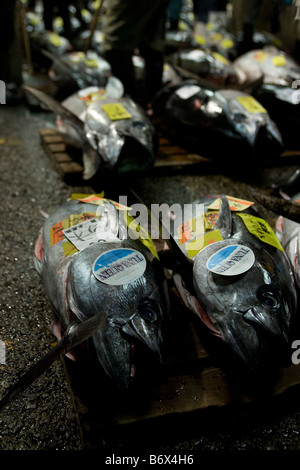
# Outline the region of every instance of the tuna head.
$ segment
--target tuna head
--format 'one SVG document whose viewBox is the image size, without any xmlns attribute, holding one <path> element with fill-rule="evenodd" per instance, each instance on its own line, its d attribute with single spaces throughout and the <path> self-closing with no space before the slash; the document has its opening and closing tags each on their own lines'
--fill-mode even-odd
<svg viewBox="0 0 300 470">
<path fill-rule="evenodd" d="M 168 310 L 168 297 L 162 269 L 157 259 L 152 259 L 144 247 L 137 249 L 137 242 L 133 243 L 127 240 L 120 243 L 106 243 L 104 247 L 98 244 L 92 245 L 83 251 L 77 254 L 70 266 L 67 287 L 67 294 L 69 306 L 72 311 L 80 320 L 84 321 L 95 315 L 101 316 L 101 325 L 93 334 L 91 338 L 91 351 L 96 357 L 106 374 L 117 384 L 120 389 L 128 388 L 130 379 L 135 377 L 136 372 L 135 355 L 144 351 L 149 358 L 149 350 L 158 361 L 162 361 L 163 347 L 164 326 Z"/>
<path fill-rule="evenodd" d="M 227 239 L 207 246 L 196 256 L 194 264 L 194 286 L 197 297 L 205 314 L 204 321 L 214 332 L 222 338 L 237 355 L 254 370 L 261 364 L 265 364 L 266 360 L 278 358 L 288 350 L 290 338 L 290 327 L 292 314 L 296 309 L 296 295 L 287 257 L 283 256 L 280 263 L 272 256 L 271 252 L 260 245 L 248 241 L 232 239 Z M 207 262 L 213 255 L 223 248 L 229 248 L 242 243 L 244 251 L 249 251 L 254 259 L 245 261 L 254 264 L 244 272 L 234 275 L 225 275 L 214 272 L 208 268 Z"/>
<path fill-rule="evenodd" d="M 107 98 L 91 104 L 87 111 L 85 121 L 85 131 L 87 140 L 94 151 L 98 154 L 98 158 L 102 160 L 103 164 L 123 174 L 141 171 L 151 168 L 154 162 L 155 142 L 156 135 L 155 130 L 146 113 L 134 101 L 127 97 L 121 98 Z"/>
<path fill-rule="evenodd" d="M 282 136 L 277 126 L 270 116 L 266 109 L 250 95 L 236 90 L 220 90 L 215 95 L 215 99 L 219 101 L 221 109 L 223 108 L 229 123 L 235 131 L 237 133 L 248 142 L 249 147 L 253 150 L 253 155 L 257 158 L 261 157 L 265 160 L 267 156 L 274 158 L 274 155 L 280 155 L 283 149 Z"/>
</svg>

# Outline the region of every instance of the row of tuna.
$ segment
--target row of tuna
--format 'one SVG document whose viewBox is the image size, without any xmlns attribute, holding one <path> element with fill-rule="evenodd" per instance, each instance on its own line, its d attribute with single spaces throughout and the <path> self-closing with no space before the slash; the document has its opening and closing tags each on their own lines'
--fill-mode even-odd
<svg viewBox="0 0 300 470">
<path fill-rule="evenodd" d="M 69 116 L 71 112 L 85 132 L 74 139 L 74 131 L 66 125 L 57 128 L 84 150 L 84 178 L 89 179 L 105 166 L 124 174 L 149 169 L 154 164 L 157 150 L 157 130 L 172 133 L 172 139 L 180 138 L 180 143 L 211 160 L 223 161 L 225 153 L 228 166 L 242 154 L 255 160 L 258 165 L 275 161 L 285 149 L 294 150 L 299 148 L 299 141 L 294 130 L 300 119 L 298 89 L 300 74 L 300 68 L 292 58 L 272 45 L 260 50 L 255 50 L 241 56 L 232 63 L 218 53 L 209 53 L 199 49 L 185 50 L 169 56 L 164 69 L 163 86 L 153 102 L 153 115 L 151 122 L 145 111 L 131 97 L 124 95 L 123 86 L 111 73 L 110 65 L 94 52 L 73 52 L 57 57 L 45 52 L 54 61 L 49 73 L 58 89 L 72 92 L 60 103 L 40 92 L 26 88 L 57 114 L 59 109 L 59 122 L 65 123 L 67 110 Z M 136 77 L 142 76 L 143 62 L 141 58 L 135 57 Z M 131 157 L 124 166 L 121 161 L 130 150 Z M 89 145 L 83 145 L 88 140 Z"/>
<path fill-rule="evenodd" d="M 204 329 L 202 335 L 214 335 L 232 360 L 254 374 L 273 364 L 274 368 L 290 365 L 292 342 L 299 331 L 298 292 L 300 285 L 298 254 L 300 209 L 295 203 L 277 198 L 269 200 L 264 194 L 253 191 L 253 197 L 275 212 L 283 202 L 284 210 L 278 209 L 298 221 L 278 220 L 278 238 L 266 220 L 261 218 L 253 202 L 222 195 L 209 195 L 188 205 L 188 210 L 178 212 L 168 220 L 169 228 L 134 193 L 137 202 L 142 203 L 148 215 L 157 227 L 158 239 L 150 237 L 146 218 L 142 221 L 136 217 L 135 205 L 126 206 L 118 202 L 106 199 L 103 194 L 75 194 L 48 217 L 36 242 L 34 262 L 56 316 L 52 331 L 60 341 L 38 363 L 34 365 L 0 401 L 0 410 L 14 398 L 59 357 L 67 353 L 74 360 L 82 353 L 85 359 L 97 364 L 95 371 L 103 374 L 119 390 L 129 390 L 131 383 L 139 379 L 145 354 L 150 354 L 158 368 L 168 353 L 167 346 L 172 318 L 167 279 L 171 275 L 182 302 L 182 322 L 186 313 L 184 306 L 191 310 Z M 162 239 L 166 246 L 159 250 Z"/>
<path fill-rule="evenodd" d="M 262 370 L 271 360 L 278 366 L 289 363 L 292 342 L 298 329 L 298 300 L 299 278 L 298 253 L 298 218 L 291 229 L 289 219 L 278 219 L 277 236 L 267 222 L 261 218 L 254 203 L 224 195 L 213 195 L 191 202 L 183 217 L 171 217 L 167 228 L 135 194 L 137 201 L 145 207 L 150 218 L 156 220 L 159 236 L 158 243 L 151 238 L 142 222 L 134 219 L 131 208 L 93 193 L 93 195 L 75 195 L 49 216 L 42 228 L 35 247 L 35 266 L 41 277 L 57 319 L 52 329 L 58 340 L 57 346 L 28 371 L 0 402 L 0 409 L 21 392 L 58 357 L 67 354 L 74 359 L 83 351 L 118 389 L 128 389 L 133 380 L 138 380 L 143 355 L 150 352 L 158 363 L 165 361 L 171 315 L 167 278 L 171 276 L 184 306 L 194 313 L 205 335 L 213 334 L 234 359 L 250 371 Z M 88 180 L 107 170 L 123 175 L 145 172 L 153 166 L 157 149 L 157 127 L 167 132 L 171 129 L 185 137 L 186 143 L 208 158 L 237 160 L 241 154 L 260 164 L 274 159 L 291 144 L 295 123 L 299 123 L 299 103 L 296 86 L 300 77 L 300 68 L 286 53 L 272 46 L 247 53 L 232 62 L 219 52 L 210 52 L 195 48 L 170 54 L 164 70 L 164 86 L 153 101 L 153 119 L 131 97 L 124 95 L 123 84 L 111 74 L 109 65 L 95 52 L 70 52 L 55 58 L 49 51 L 44 53 L 54 62 L 49 72 L 58 88 L 72 90 L 72 94 L 60 101 L 34 88 L 24 88 L 57 115 L 57 127 L 68 143 L 83 150 L 84 179 Z M 299 215 L 298 205 L 284 200 L 284 213 L 277 200 L 270 202 L 260 194 L 254 192 L 253 197 L 269 208 L 290 218 L 291 210 Z M 136 58 L 137 75 L 143 62 Z"/>
</svg>

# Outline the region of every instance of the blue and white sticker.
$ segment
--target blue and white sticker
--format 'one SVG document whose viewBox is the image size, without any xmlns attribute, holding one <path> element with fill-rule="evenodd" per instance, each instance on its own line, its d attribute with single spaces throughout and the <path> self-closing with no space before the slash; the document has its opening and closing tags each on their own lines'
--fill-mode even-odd
<svg viewBox="0 0 300 470">
<path fill-rule="evenodd" d="M 93 275 L 100 281 L 109 285 L 123 285 L 134 281 L 143 275 L 146 268 L 146 260 L 142 253 L 132 249 L 121 248 L 109 250 L 100 255 L 94 263 L 93 268 Z"/>
<path fill-rule="evenodd" d="M 249 247 L 242 245 L 229 245 L 219 250 L 211 256 L 208 260 L 206 265 L 209 270 L 214 273 L 226 276 L 230 276 L 237 275 L 241 274 L 247 271 L 253 266 L 255 259 L 254 253 Z"/>
</svg>

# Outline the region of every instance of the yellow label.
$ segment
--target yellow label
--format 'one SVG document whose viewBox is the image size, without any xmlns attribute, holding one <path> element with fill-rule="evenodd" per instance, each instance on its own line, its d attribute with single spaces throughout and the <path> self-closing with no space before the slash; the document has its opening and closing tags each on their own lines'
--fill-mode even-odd
<svg viewBox="0 0 300 470">
<path fill-rule="evenodd" d="M 178 29 L 181 31 L 187 31 L 187 24 L 184 22 L 180 20 L 178 24 Z"/>
<path fill-rule="evenodd" d="M 80 251 L 69 241 L 65 241 L 62 245 L 62 246 L 65 256 L 66 257 L 70 256 Z"/>
<path fill-rule="evenodd" d="M 286 60 L 284 56 L 282 55 L 279 55 L 272 57 L 272 61 L 275 66 L 278 67 L 282 67 L 286 66 Z"/>
<path fill-rule="evenodd" d="M 59 28 L 63 28 L 64 24 L 63 19 L 61 16 L 59 16 L 54 19 L 54 26 L 55 30 L 57 27 L 57 29 Z"/>
<path fill-rule="evenodd" d="M 177 230 L 179 242 L 180 245 L 185 243 L 187 242 L 196 236 L 197 236 L 204 233 L 207 228 L 205 225 L 206 218 L 205 220 L 204 214 L 201 214 L 183 223 Z"/>
<path fill-rule="evenodd" d="M 215 34 L 211 36 L 210 35 L 210 40 L 216 42 L 220 41 L 222 38 L 223 37 L 222 34 L 218 33 Z"/>
<path fill-rule="evenodd" d="M 215 243 L 215 242 L 223 240 L 223 238 L 219 230 L 213 230 L 205 233 L 199 236 L 194 240 L 186 244 L 186 246 L 188 253 L 189 257 L 192 258 L 198 254 L 198 252 L 206 246 Z"/>
<path fill-rule="evenodd" d="M 63 42 L 62 38 L 58 35 L 54 33 L 52 33 L 49 35 L 49 39 L 52 44 L 56 47 L 57 47 L 63 44 Z"/>
<path fill-rule="evenodd" d="M 84 102 L 88 108 L 89 105 L 90 106 L 91 103 L 98 101 L 105 98 L 105 90 L 103 89 L 96 91 L 84 96 L 80 96 L 80 100 Z"/>
<path fill-rule="evenodd" d="M 98 62 L 96 58 L 88 59 L 86 58 L 84 61 L 84 63 L 88 66 L 86 67 L 93 68 L 97 68 L 98 66 Z"/>
<path fill-rule="evenodd" d="M 239 96 L 241 97 L 237 97 L 237 101 L 250 113 L 265 113 L 267 112 L 265 108 L 257 101 L 251 96 Z"/>
<path fill-rule="evenodd" d="M 76 214 L 71 214 L 68 218 L 61 221 L 52 226 L 50 230 L 50 246 L 52 246 L 57 243 L 63 240 L 64 240 L 65 237 L 63 233 L 63 230 L 71 227 L 79 223 L 92 218 L 96 216 L 96 212 L 84 212 L 86 213 Z"/>
<path fill-rule="evenodd" d="M 127 211 L 125 212 L 124 213 L 124 219 L 129 229 L 130 230 L 131 230 L 136 234 L 138 234 L 138 238 L 157 259 L 159 259 L 158 253 L 150 236 L 147 232 L 133 217 L 129 215 Z"/>
<path fill-rule="evenodd" d="M 70 198 L 72 200 L 78 200 L 85 203 L 98 205 L 102 205 L 106 202 L 108 202 L 114 204 L 117 209 L 122 210 L 127 210 L 125 211 L 131 210 L 131 208 L 127 206 L 121 204 L 115 201 L 108 199 L 104 198 L 104 192 L 103 192 L 99 194 L 93 194 L 89 195 L 77 193 L 72 194 Z"/>
<path fill-rule="evenodd" d="M 202 45 L 206 44 L 206 42 L 207 42 L 205 37 L 202 35 L 198 35 L 198 34 L 194 36 L 196 43 Z"/>
<path fill-rule="evenodd" d="M 109 104 L 105 104 L 101 106 L 103 110 L 111 120 L 118 120 L 131 118 L 131 114 L 125 109 L 121 103 L 113 103 Z"/>
<path fill-rule="evenodd" d="M 245 225 L 249 232 L 255 236 L 260 240 L 279 249 L 279 250 L 284 251 L 284 250 L 271 227 L 269 225 L 264 219 L 248 214 L 240 213 L 236 213 L 243 221 Z"/>
<path fill-rule="evenodd" d="M 216 52 L 212 52 L 214 53 L 212 54 L 215 59 L 226 65 L 230 64 L 229 63 L 228 59 L 221 54 Z"/>
<path fill-rule="evenodd" d="M 253 202 L 241 199 L 240 199 L 226 195 L 226 197 L 229 202 L 231 211 L 242 211 L 248 208 L 255 203 L 253 203 Z M 221 205 L 221 198 L 217 198 L 213 203 L 208 206 L 208 209 L 216 210 L 220 209 Z"/>
<path fill-rule="evenodd" d="M 41 20 L 38 15 L 34 14 L 32 14 L 28 17 L 29 19 L 30 24 L 37 26 L 38 25 L 41 23 Z"/>
<path fill-rule="evenodd" d="M 234 44 L 233 40 L 229 38 L 226 38 L 221 41 L 221 47 L 225 48 L 223 49 L 228 49 L 233 47 L 234 45 Z"/>
<path fill-rule="evenodd" d="M 258 52 L 253 56 L 257 61 L 261 63 L 262 62 L 268 57 L 269 57 L 269 53 L 268 55 L 267 53 L 263 51 L 260 51 Z"/>
<path fill-rule="evenodd" d="M 77 63 L 84 59 L 85 55 L 84 53 L 80 52 L 72 54 L 70 56 L 71 61 L 75 63 Z"/>
<path fill-rule="evenodd" d="M 92 8 L 96 10 L 100 7 L 101 3 L 101 0 L 95 0 L 92 4 Z"/>
</svg>

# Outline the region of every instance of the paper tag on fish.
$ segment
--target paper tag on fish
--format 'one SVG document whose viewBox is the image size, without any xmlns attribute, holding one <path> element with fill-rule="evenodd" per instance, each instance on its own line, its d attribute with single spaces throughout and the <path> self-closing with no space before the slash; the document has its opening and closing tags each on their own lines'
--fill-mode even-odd
<svg viewBox="0 0 300 470">
<path fill-rule="evenodd" d="M 282 55 L 279 55 L 272 57 L 272 62 L 274 66 L 278 67 L 282 67 L 286 66 L 286 60 L 284 56 Z"/>
<path fill-rule="evenodd" d="M 193 258 L 206 246 L 215 243 L 215 242 L 223 240 L 223 238 L 219 230 L 212 230 L 207 232 L 206 232 L 193 240 L 193 241 L 189 242 L 186 244 L 186 248 L 188 252 L 188 257 Z"/>
<path fill-rule="evenodd" d="M 92 58 L 90 59 L 86 58 L 85 60 L 84 58 L 84 63 L 88 66 L 86 67 L 92 68 L 96 68 L 100 65 L 99 64 L 96 58 Z"/>
<path fill-rule="evenodd" d="M 207 43 L 207 42 L 206 38 L 202 35 L 196 34 L 194 37 L 195 40 L 197 44 L 203 45 Z"/>
<path fill-rule="evenodd" d="M 72 214 L 66 219 L 57 223 L 53 226 L 51 227 L 50 232 L 50 246 L 52 246 L 57 243 L 63 240 L 64 240 L 65 236 L 63 232 L 63 230 L 69 228 L 78 223 L 83 222 L 90 219 L 95 217 L 97 213 L 93 212 L 83 212 L 85 213 L 77 214 Z"/>
<path fill-rule="evenodd" d="M 191 240 L 195 237 L 200 235 L 204 233 L 208 227 L 206 226 L 205 225 L 206 220 L 204 216 L 204 213 L 201 214 L 185 222 L 180 226 L 178 227 L 177 232 L 179 242 L 179 246 Z"/>
<path fill-rule="evenodd" d="M 219 42 L 222 38 L 223 37 L 222 34 L 218 33 L 213 34 L 211 37 L 210 35 L 210 40 L 214 42 Z"/>
<path fill-rule="evenodd" d="M 147 263 L 143 254 L 135 250 L 124 248 L 110 250 L 100 255 L 95 262 L 93 266 L 93 273 L 96 278 L 103 283 L 110 285 L 122 285 L 130 283 L 142 276 L 145 271 Z"/>
<path fill-rule="evenodd" d="M 127 211 L 132 209 L 129 207 L 112 200 L 107 199 L 103 197 L 104 193 L 103 191 L 102 193 L 98 194 L 91 194 L 91 195 L 76 193 L 72 194 L 70 199 L 73 200 L 78 200 L 85 203 L 99 205 L 99 206 L 103 205 L 107 202 L 112 203 L 117 209 L 121 210 L 125 210 Z"/>
<path fill-rule="evenodd" d="M 240 199 L 226 195 L 226 197 L 229 202 L 231 211 L 242 211 L 248 208 L 255 203 L 253 203 L 253 202 L 241 199 Z M 220 197 L 213 202 L 213 203 L 208 206 L 208 209 L 215 210 L 219 210 L 221 206 L 222 202 Z"/>
<path fill-rule="evenodd" d="M 100 89 L 97 87 L 88 87 L 87 89 L 81 90 L 78 93 L 79 98 L 83 101 L 85 102 L 86 106 L 88 106 L 92 103 L 96 101 L 98 101 L 105 98 L 105 93 L 106 93 L 104 89 Z"/>
<path fill-rule="evenodd" d="M 239 275 L 249 270 L 253 266 L 255 259 L 254 253 L 249 247 L 242 245 L 236 244 L 238 245 L 229 245 L 219 250 L 210 257 L 207 262 L 206 267 L 213 273 L 225 276 L 230 276 Z"/>
<path fill-rule="evenodd" d="M 265 108 L 254 98 L 251 96 L 241 96 L 236 98 L 237 100 L 243 107 L 245 109 L 251 114 L 256 113 L 265 113 L 267 112 Z"/>
<path fill-rule="evenodd" d="M 234 47 L 234 43 L 232 39 L 228 38 L 226 38 L 222 40 L 220 44 L 224 49 L 229 49 L 233 47 Z"/>
<path fill-rule="evenodd" d="M 271 227 L 269 225 L 264 219 L 254 216 L 250 214 L 236 213 L 242 219 L 244 223 L 249 232 L 255 236 L 260 240 L 279 249 L 279 250 L 284 251 L 284 250 Z"/>
<path fill-rule="evenodd" d="M 260 51 L 258 52 L 253 56 L 257 61 L 261 63 L 262 62 L 268 57 L 269 57 L 269 53 L 268 55 L 267 53 L 263 51 Z"/>
<path fill-rule="evenodd" d="M 121 103 L 111 103 L 109 104 L 103 104 L 101 107 L 103 110 L 112 121 L 117 120 L 127 119 L 131 118 L 131 114 L 127 111 Z"/>
<path fill-rule="evenodd" d="M 71 53 L 69 57 L 72 62 L 77 63 L 81 61 L 83 58 L 84 60 L 85 54 L 82 52 L 79 52 L 75 53 Z"/>
<path fill-rule="evenodd" d="M 133 217 L 128 214 L 128 212 L 124 212 L 124 219 L 129 230 L 132 230 L 139 240 L 143 243 L 156 258 L 159 259 L 159 257 L 157 251 L 153 242 L 150 236 L 143 226 L 140 225 Z"/>
<path fill-rule="evenodd" d="M 54 33 L 52 33 L 49 35 L 49 39 L 50 43 L 56 47 L 57 47 L 61 46 L 64 42 L 62 38 L 58 35 Z"/>
<path fill-rule="evenodd" d="M 196 94 L 201 90 L 199 86 L 195 85 L 186 86 L 188 85 L 186 85 L 176 90 L 175 94 L 177 94 L 180 98 L 185 100 L 188 99 Z"/>
<path fill-rule="evenodd" d="M 103 231 L 99 219 L 95 218 L 85 221 L 63 230 L 65 237 L 80 251 L 93 244 L 98 242 L 119 241 L 119 239 L 112 233 L 107 231 Z"/>
<path fill-rule="evenodd" d="M 229 63 L 228 59 L 221 54 L 217 52 L 213 52 L 212 55 L 215 59 L 219 61 L 225 65 L 228 65 Z"/>
</svg>

